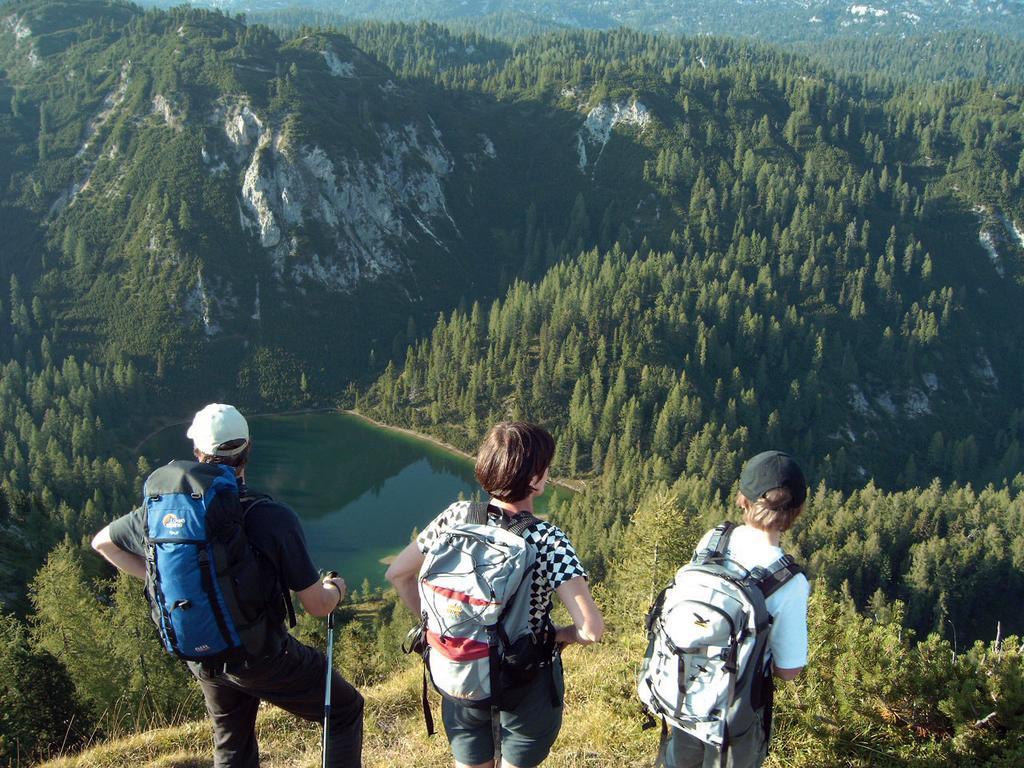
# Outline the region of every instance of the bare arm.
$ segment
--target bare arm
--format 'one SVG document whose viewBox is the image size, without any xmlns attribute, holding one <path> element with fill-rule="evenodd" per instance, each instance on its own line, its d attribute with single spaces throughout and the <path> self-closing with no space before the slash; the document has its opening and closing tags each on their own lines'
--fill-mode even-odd
<svg viewBox="0 0 1024 768">
<path fill-rule="evenodd" d="M 312 616 L 321 617 L 329 615 L 343 600 L 347 590 L 346 584 L 343 578 L 337 577 L 330 577 L 316 583 L 296 593 L 304 610 Z"/>
<path fill-rule="evenodd" d="M 141 580 L 145 580 L 146 574 L 145 558 L 122 549 L 113 542 L 110 537 L 110 526 L 108 525 L 98 532 L 93 538 L 91 544 L 93 549 L 119 570 Z"/>
<path fill-rule="evenodd" d="M 773 665 L 773 672 L 775 676 L 784 681 L 791 681 L 796 679 L 801 673 L 804 667 L 790 668 L 780 668 Z"/>
<path fill-rule="evenodd" d="M 579 575 L 565 582 L 556 589 L 556 594 L 567 609 L 573 621 L 572 625 L 557 629 L 556 642 L 563 644 L 579 643 L 586 644 L 600 641 L 605 629 L 604 620 L 592 597 L 585 578 Z"/>
<path fill-rule="evenodd" d="M 419 549 L 416 542 L 412 542 L 397 555 L 388 568 L 385 577 L 395 588 L 402 602 L 418 617 L 421 609 L 418 588 L 418 573 L 424 559 L 424 555 Z"/>
</svg>

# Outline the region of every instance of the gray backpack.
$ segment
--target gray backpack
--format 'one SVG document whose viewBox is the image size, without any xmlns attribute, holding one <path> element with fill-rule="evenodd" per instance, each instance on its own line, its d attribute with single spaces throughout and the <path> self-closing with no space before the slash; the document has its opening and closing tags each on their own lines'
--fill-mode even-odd
<svg viewBox="0 0 1024 768">
<path fill-rule="evenodd" d="M 467 522 L 454 525 L 433 540 L 419 571 L 419 591 L 422 613 L 419 642 L 413 647 L 422 653 L 434 687 L 443 697 L 466 706 L 485 709 L 512 709 L 520 702 L 526 687 L 551 660 L 551 646 L 547 637 L 537 637 L 529 626 L 531 574 L 538 554 L 522 535 L 539 520 L 526 512 L 511 518 L 501 514 L 502 527 L 488 523 L 486 502 L 473 502 Z M 423 693 L 429 732 L 433 728 Z"/>
<path fill-rule="evenodd" d="M 744 734 L 761 716 L 766 739 L 770 733 L 772 678 L 764 660 L 771 620 L 764 600 L 802 570 L 788 554 L 768 568 L 746 569 L 726 557 L 728 540 L 736 524 L 724 523 L 715 528 L 705 548 L 695 553 L 690 563 L 679 569 L 670 585 L 658 596 L 646 619 L 650 643 L 639 675 L 638 694 L 649 713 L 662 720 L 663 736 L 670 724 L 718 750 L 720 765 L 725 765 L 732 734 Z"/>
</svg>

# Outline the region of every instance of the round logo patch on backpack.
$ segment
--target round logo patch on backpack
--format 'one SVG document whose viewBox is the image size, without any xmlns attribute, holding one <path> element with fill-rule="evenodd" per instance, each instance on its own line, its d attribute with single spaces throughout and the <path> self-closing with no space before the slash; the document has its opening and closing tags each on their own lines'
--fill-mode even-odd
<svg viewBox="0 0 1024 768">
<path fill-rule="evenodd" d="M 185 523 L 184 519 L 172 513 L 167 513 L 163 518 L 161 522 L 166 529 L 173 531 L 177 530 L 183 527 Z"/>
</svg>

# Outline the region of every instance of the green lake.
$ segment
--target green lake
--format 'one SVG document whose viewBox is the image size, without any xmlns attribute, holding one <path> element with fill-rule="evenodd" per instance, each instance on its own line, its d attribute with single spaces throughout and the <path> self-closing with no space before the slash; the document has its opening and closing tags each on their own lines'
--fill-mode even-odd
<svg viewBox="0 0 1024 768">
<path fill-rule="evenodd" d="M 408 544 L 413 529 L 422 529 L 451 502 L 483 493 L 475 480 L 472 461 L 423 439 L 378 427 L 349 414 L 320 412 L 294 415 L 262 416 L 249 419 L 253 448 L 246 479 L 253 490 L 266 493 L 294 508 L 302 520 L 311 555 L 317 568 L 338 571 L 354 589 L 367 577 L 373 586 L 384 585 L 384 559 Z M 185 435 L 187 423 L 169 427 L 147 440 L 141 449 L 154 466 L 191 455 L 191 443 Z M 549 485 L 536 510 L 541 513 L 565 491 Z"/>
</svg>

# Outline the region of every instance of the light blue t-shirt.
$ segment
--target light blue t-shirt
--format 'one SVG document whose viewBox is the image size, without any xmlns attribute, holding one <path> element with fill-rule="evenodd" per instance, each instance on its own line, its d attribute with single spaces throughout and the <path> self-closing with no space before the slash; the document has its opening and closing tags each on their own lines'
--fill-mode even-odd
<svg viewBox="0 0 1024 768">
<path fill-rule="evenodd" d="M 810 586 L 804 574 L 798 574 L 765 600 L 767 608 L 773 619 L 768 640 L 768 655 L 776 667 L 782 669 L 791 669 L 805 667 L 808 657 L 807 608 Z M 764 532 L 746 525 L 741 525 L 734 529 L 729 539 L 726 555 L 745 568 L 769 567 L 786 554 L 782 548 L 769 543 Z M 710 538 L 710 531 L 697 546 L 698 551 L 704 548 Z"/>
</svg>

